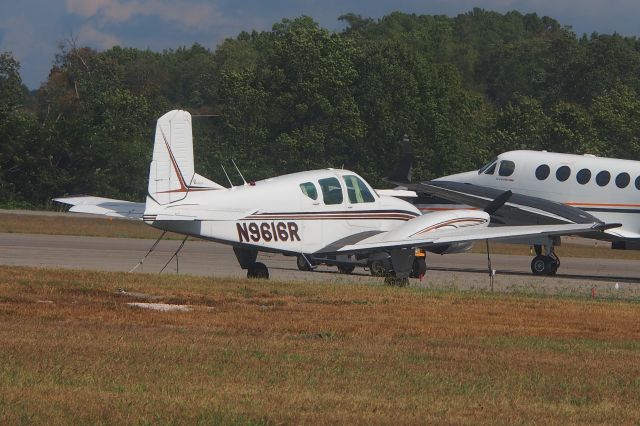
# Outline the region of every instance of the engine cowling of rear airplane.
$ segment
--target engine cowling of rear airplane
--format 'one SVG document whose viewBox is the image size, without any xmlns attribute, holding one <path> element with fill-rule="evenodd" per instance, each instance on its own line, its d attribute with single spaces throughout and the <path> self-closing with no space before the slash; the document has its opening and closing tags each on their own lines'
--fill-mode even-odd
<svg viewBox="0 0 640 426">
<path fill-rule="evenodd" d="M 490 216 L 486 212 L 477 210 L 446 210 L 448 211 L 432 212 L 416 217 L 406 222 L 402 225 L 389 233 L 386 238 L 388 240 L 406 240 L 428 238 L 430 233 L 436 231 L 443 231 L 469 227 L 488 227 L 490 220 Z M 463 242 L 459 243 L 446 244 L 433 246 L 427 249 L 428 251 L 440 254 L 451 253 L 457 253 L 468 251 L 473 243 Z"/>
</svg>

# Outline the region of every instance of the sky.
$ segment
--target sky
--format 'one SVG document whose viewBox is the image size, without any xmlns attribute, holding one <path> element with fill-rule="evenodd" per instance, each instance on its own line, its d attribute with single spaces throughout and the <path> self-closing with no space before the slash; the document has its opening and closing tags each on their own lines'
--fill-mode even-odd
<svg viewBox="0 0 640 426">
<path fill-rule="evenodd" d="M 640 36 L 640 0 L 0 0 L 0 52 L 10 51 L 20 63 L 23 82 L 31 89 L 36 89 L 46 79 L 60 44 L 73 38 L 78 46 L 90 46 L 101 51 L 116 45 L 161 51 L 198 43 L 213 50 L 224 38 L 235 37 L 240 31 L 269 30 L 278 20 L 305 15 L 310 16 L 324 28 L 339 31 L 344 25 L 337 20 L 340 15 L 351 12 L 366 17 L 379 18 L 395 10 L 407 13 L 457 15 L 478 7 L 503 13 L 512 10 L 552 17 L 564 25 L 571 26 L 578 35 L 595 32 L 609 34 L 615 32 L 623 35 Z"/>
</svg>

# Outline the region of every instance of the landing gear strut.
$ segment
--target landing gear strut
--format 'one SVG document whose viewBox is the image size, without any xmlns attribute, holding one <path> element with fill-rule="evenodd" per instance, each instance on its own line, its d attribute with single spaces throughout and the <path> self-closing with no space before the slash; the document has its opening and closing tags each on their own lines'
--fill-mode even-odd
<svg viewBox="0 0 640 426">
<path fill-rule="evenodd" d="M 425 257 L 415 257 L 413 262 L 411 271 L 410 276 L 412 278 L 421 278 L 426 274 L 427 268 Z"/>
<path fill-rule="evenodd" d="M 545 247 L 546 254 L 542 254 L 542 245 L 535 245 L 534 247 L 536 254 L 531 263 L 531 270 L 534 275 L 545 275 L 550 276 L 555 275 L 560 265 L 560 260 L 554 251 L 554 244 L 552 243 Z"/>
<path fill-rule="evenodd" d="M 299 270 L 304 271 L 310 271 L 312 270 L 314 265 L 313 265 L 309 259 L 309 257 L 304 255 L 305 254 L 299 254 L 297 257 L 297 266 Z"/>
<path fill-rule="evenodd" d="M 247 269 L 247 278 L 260 279 L 269 279 L 269 272 L 267 266 L 260 262 L 256 262 L 258 252 L 255 250 L 238 247 L 234 247 L 233 249 L 237 259 L 242 269 Z"/>
</svg>

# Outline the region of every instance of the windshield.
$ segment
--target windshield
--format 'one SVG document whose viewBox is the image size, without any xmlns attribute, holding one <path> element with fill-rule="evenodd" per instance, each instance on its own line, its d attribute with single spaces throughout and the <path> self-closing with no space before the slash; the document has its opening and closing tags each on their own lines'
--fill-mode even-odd
<svg viewBox="0 0 640 426">
<path fill-rule="evenodd" d="M 373 196 L 367 187 L 361 179 L 354 175 L 348 175 L 343 177 L 346 184 L 347 192 L 350 203 L 367 203 L 375 201 Z"/>
<path fill-rule="evenodd" d="M 496 163 L 497 159 L 498 158 L 495 158 L 493 159 L 478 170 L 478 174 L 482 174 L 486 170 L 495 163 Z"/>
</svg>

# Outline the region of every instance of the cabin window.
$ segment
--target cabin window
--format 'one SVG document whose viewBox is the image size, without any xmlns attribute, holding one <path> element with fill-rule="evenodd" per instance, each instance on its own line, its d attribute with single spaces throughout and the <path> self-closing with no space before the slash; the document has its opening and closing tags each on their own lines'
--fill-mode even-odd
<svg viewBox="0 0 640 426">
<path fill-rule="evenodd" d="M 342 188 L 338 179 L 334 177 L 330 177 L 332 178 L 320 179 L 319 182 L 323 195 L 323 200 L 326 205 L 342 204 L 343 200 Z"/>
<path fill-rule="evenodd" d="M 609 183 L 611 176 L 609 172 L 607 171 L 600 171 L 596 176 L 596 183 L 600 186 L 605 186 Z"/>
<path fill-rule="evenodd" d="M 318 196 L 317 190 L 315 186 L 312 182 L 306 182 L 301 184 L 300 183 L 300 187 L 304 195 L 305 195 L 313 200 L 317 200 Z"/>
<path fill-rule="evenodd" d="M 538 180 L 546 180 L 550 173 L 550 168 L 548 165 L 544 164 L 539 166 L 538 166 L 535 172 L 535 176 L 536 176 Z"/>
<path fill-rule="evenodd" d="M 348 175 L 343 177 L 345 182 L 348 196 L 350 203 L 365 203 L 374 202 L 374 198 L 364 182 L 355 175 Z"/>
<path fill-rule="evenodd" d="M 558 181 L 564 182 L 565 181 L 570 177 L 571 173 L 571 169 L 567 166 L 562 166 L 557 169 L 556 173 L 556 177 Z"/>
<path fill-rule="evenodd" d="M 495 169 L 495 163 L 497 162 L 497 158 L 495 158 L 493 159 L 478 170 L 478 174 L 481 174 L 488 170 L 490 166 L 494 166 L 494 171 Z M 493 174 L 493 172 L 489 173 L 487 174 Z"/>
<path fill-rule="evenodd" d="M 590 170 L 585 168 L 586 169 L 581 169 L 578 173 L 577 172 L 576 179 L 578 183 L 584 185 L 590 181 L 592 175 Z"/>
<path fill-rule="evenodd" d="M 635 187 L 640 190 L 640 176 L 638 176 L 635 180 Z"/>
<path fill-rule="evenodd" d="M 619 174 L 618 174 L 615 180 L 616 186 L 619 188 L 624 188 L 628 186 L 630 182 L 630 176 L 628 173 L 624 172 Z"/>
<path fill-rule="evenodd" d="M 515 168 L 515 164 L 513 161 L 505 160 L 501 162 L 498 174 L 501 176 L 511 176 L 514 172 Z"/>
</svg>

